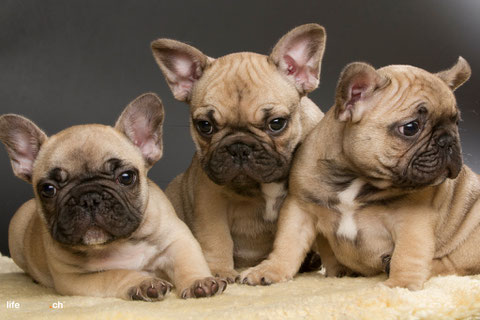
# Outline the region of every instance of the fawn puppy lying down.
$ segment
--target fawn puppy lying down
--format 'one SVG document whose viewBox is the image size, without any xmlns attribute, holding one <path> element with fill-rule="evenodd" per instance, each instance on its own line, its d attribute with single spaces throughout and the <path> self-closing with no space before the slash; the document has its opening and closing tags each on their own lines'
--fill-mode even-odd
<svg viewBox="0 0 480 320">
<path fill-rule="evenodd" d="M 164 194 L 147 176 L 148 169 L 162 157 L 162 127 L 164 115 L 163 106 L 159 98 L 153 94 L 144 94 L 136 99 L 124 110 L 115 127 L 94 124 L 71 127 L 49 138 L 32 122 L 20 116 L 9 114 L 0 117 L 0 139 L 6 146 L 15 175 L 32 184 L 35 198 L 25 203 L 14 215 L 9 228 L 9 246 L 13 261 L 36 281 L 65 295 L 81 295 L 152 301 L 163 299 L 173 286 L 164 279 L 172 281 L 182 298 L 205 297 L 223 292 L 227 282 L 212 277 L 199 245 L 187 227 L 177 216 L 171 204 Z"/>
</svg>

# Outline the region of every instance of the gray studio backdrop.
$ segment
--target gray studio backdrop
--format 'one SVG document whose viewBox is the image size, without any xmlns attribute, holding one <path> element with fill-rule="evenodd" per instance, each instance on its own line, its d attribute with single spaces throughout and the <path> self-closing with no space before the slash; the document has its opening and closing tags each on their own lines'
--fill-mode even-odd
<svg viewBox="0 0 480 320">
<path fill-rule="evenodd" d="M 188 166 L 194 149 L 188 130 L 188 106 L 174 99 L 152 57 L 149 44 L 154 38 L 167 37 L 187 42 L 209 55 L 215 57 L 238 51 L 250 51 L 267 54 L 279 38 L 290 29 L 300 24 L 316 22 L 326 27 L 328 38 L 319 87 L 310 97 L 325 111 L 332 105 L 337 78 L 343 66 L 355 60 L 367 61 L 377 67 L 389 64 L 411 64 L 432 71 L 439 71 L 452 65 L 460 54 L 472 65 L 473 75 L 467 84 L 456 91 L 463 118 L 461 125 L 462 142 L 465 162 L 480 173 L 480 91 L 480 0 L 345 1 L 255 0 L 229 1 L 225 0 L 211 1 L 129 1 L 1 0 L 0 5 L 0 113 L 18 113 L 30 118 L 50 135 L 75 124 L 92 123 L 113 124 L 125 105 L 143 92 L 152 91 L 160 95 L 166 107 L 166 118 L 164 130 L 165 148 L 164 156 L 150 172 L 150 177 L 163 188 L 175 176 Z M 32 196 L 31 186 L 14 177 L 5 150 L 0 148 L 0 211 L 0 252 L 8 255 L 7 236 L 8 224 L 16 209 Z"/>
</svg>

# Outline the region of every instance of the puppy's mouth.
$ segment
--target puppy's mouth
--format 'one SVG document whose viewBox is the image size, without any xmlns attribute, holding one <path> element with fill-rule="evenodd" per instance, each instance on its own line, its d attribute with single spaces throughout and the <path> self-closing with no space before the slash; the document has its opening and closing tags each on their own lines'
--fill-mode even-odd
<svg viewBox="0 0 480 320">
<path fill-rule="evenodd" d="M 283 156 L 271 148 L 255 141 L 250 141 L 246 142 L 236 142 L 226 145 L 221 146 L 212 152 L 210 156 L 203 160 L 203 168 L 211 180 L 220 185 L 232 185 L 240 188 L 247 187 L 253 184 L 276 182 L 285 179 L 288 175 L 290 162 Z"/>
<path fill-rule="evenodd" d="M 85 235 L 84 234 L 82 241 L 84 245 L 99 245 L 104 244 L 108 242 L 112 239 L 112 236 L 107 232 L 99 227 L 93 226 L 86 230 Z"/>
<path fill-rule="evenodd" d="M 458 139 L 450 137 L 448 145 L 438 143 L 439 139 L 434 137 L 418 148 L 410 160 L 406 168 L 396 182 L 397 185 L 408 187 L 415 187 L 434 186 L 440 184 L 448 178 L 455 179 L 461 171 L 463 164 L 461 149 Z"/>
<path fill-rule="evenodd" d="M 51 224 L 51 233 L 53 238 L 62 244 L 71 245 L 99 245 L 108 243 L 121 238 L 126 238 L 132 234 L 138 227 L 141 221 L 141 215 L 139 211 L 128 203 L 119 193 L 112 189 L 105 188 L 104 186 L 94 186 L 90 185 L 72 189 L 59 203 L 56 214 Z"/>
</svg>

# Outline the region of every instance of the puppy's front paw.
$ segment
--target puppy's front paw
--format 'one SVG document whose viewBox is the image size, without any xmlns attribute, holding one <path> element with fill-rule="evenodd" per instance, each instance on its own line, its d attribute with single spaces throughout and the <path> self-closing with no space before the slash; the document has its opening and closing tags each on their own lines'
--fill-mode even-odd
<svg viewBox="0 0 480 320">
<path fill-rule="evenodd" d="M 389 278 L 389 279 L 383 282 L 382 284 L 388 287 L 393 288 L 399 287 L 402 288 L 406 288 L 412 291 L 417 291 L 423 289 L 423 282 L 421 281 L 413 281 L 405 279 L 401 279 Z"/>
<path fill-rule="evenodd" d="M 217 270 L 213 269 L 212 272 L 212 273 L 215 277 L 224 279 L 230 284 L 234 283 L 236 281 L 235 280 L 239 274 L 236 270 Z"/>
<path fill-rule="evenodd" d="M 269 285 L 274 283 L 283 282 L 290 280 L 294 277 L 293 276 L 283 271 L 279 268 L 273 264 L 267 261 L 265 261 L 255 267 L 250 268 L 241 273 L 237 280 L 240 284 L 246 284 L 254 286 L 257 285 Z"/>
<path fill-rule="evenodd" d="M 183 299 L 208 297 L 219 294 L 223 293 L 227 286 L 227 281 L 223 279 L 210 277 L 195 281 L 190 287 L 183 290 L 181 296 Z"/>
<path fill-rule="evenodd" d="M 147 279 L 141 282 L 140 284 L 130 288 L 127 294 L 129 299 L 133 300 L 154 301 L 158 301 L 163 300 L 164 296 L 171 290 L 172 286 L 169 282 L 160 279 L 154 278 L 150 278 L 152 279 Z"/>
</svg>

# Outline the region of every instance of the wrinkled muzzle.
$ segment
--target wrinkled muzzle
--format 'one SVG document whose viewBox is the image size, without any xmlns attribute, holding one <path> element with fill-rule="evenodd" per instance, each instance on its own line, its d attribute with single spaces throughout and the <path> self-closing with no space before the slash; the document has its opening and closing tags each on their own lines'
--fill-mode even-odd
<svg viewBox="0 0 480 320">
<path fill-rule="evenodd" d="M 141 215 L 139 211 L 129 205 L 128 201 L 115 190 L 107 186 L 103 186 L 98 184 L 85 184 L 74 187 L 70 190 L 67 195 L 60 200 L 57 206 L 57 214 L 52 225 L 52 236 L 58 241 L 64 244 L 73 245 L 85 245 L 100 244 L 112 241 L 119 238 L 126 238 L 137 229 L 141 221 Z"/>
<path fill-rule="evenodd" d="M 249 135 L 245 134 L 237 135 L 224 138 L 205 160 L 203 166 L 205 171 L 212 181 L 221 185 L 232 183 L 234 184 L 245 183 L 249 180 L 259 183 L 268 183 L 284 179 L 288 176 L 290 161 L 280 154 L 271 146 Z"/>
<path fill-rule="evenodd" d="M 455 179 L 460 172 L 463 164 L 461 148 L 457 133 L 456 134 L 443 131 L 434 133 L 429 141 L 417 150 L 409 163 L 403 176 L 398 179 L 397 184 L 404 186 L 409 186 L 414 187 L 431 185 L 440 183 L 446 178 Z"/>
</svg>

